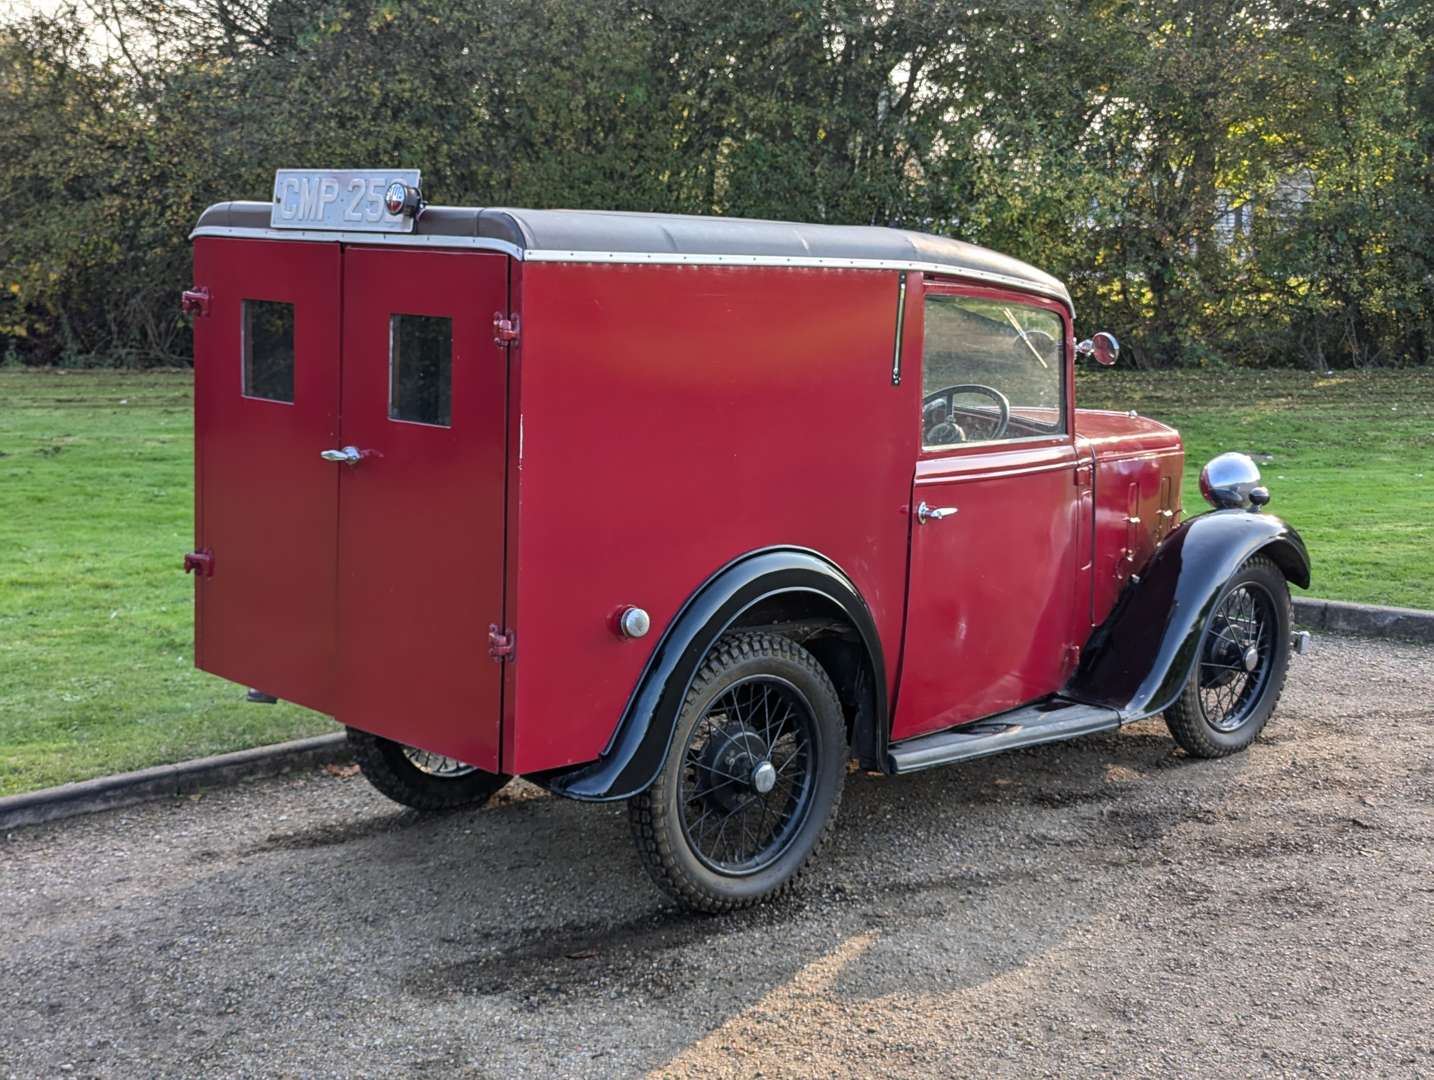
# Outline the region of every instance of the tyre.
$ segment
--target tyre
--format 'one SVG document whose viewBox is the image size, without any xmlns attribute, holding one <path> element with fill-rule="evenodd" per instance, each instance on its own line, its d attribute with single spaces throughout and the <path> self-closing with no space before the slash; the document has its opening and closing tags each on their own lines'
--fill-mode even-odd
<svg viewBox="0 0 1434 1080">
<path fill-rule="evenodd" d="M 1219 758 L 1244 749 L 1262 732 L 1284 689 L 1291 649 L 1291 605 L 1287 581 L 1277 566 L 1264 556 L 1255 556 L 1242 565 L 1227 583 L 1212 610 L 1201 639 L 1195 667 L 1179 699 L 1164 714 L 1169 731 L 1182 748 L 1197 758 Z"/>
<path fill-rule="evenodd" d="M 838 696 L 828 675 L 810 652 L 783 636 L 741 632 L 721 637 L 703 662 L 679 714 L 665 766 L 650 788 L 629 801 L 630 822 L 640 857 L 659 888 L 690 909 L 713 913 L 732 911 L 785 892 L 828 837 L 841 798 L 848 758 L 845 723 Z"/>
<path fill-rule="evenodd" d="M 351 728 L 346 728 L 347 740 L 355 760 L 366 779 L 379 791 L 400 804 L 422 811 L 435 811 L 481 806 L 508 782 L 511 777 L 486 772 L 458 761 Z"/>
</svg>

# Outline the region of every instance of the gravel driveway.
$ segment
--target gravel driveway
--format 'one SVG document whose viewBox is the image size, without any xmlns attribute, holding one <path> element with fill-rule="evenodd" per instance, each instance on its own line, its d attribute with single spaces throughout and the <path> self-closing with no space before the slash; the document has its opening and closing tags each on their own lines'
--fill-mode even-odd
<svg viewBox="0 0 1434 1080">
<path fill-rule="evenodd" d="M 1159 723 L 898 779 L 852 776 L 833 847 L 790 901 L 719 920 L 675 912 L 646 881 L 629 840 L 624 808 L 560 802 L 523 785 L 482 811 L 428 819 L 397 809 L 356 779 L 321 772 L 34 828 L 0 837 L 0 1076 L 622 1076 L 648 1072 L 678 1076 L 1434 1076 L 1434 648 L 1326 638 L 1292 667 L 1290 687 L 1267 735 L 1244 756 L 1199 763 L 1180 754 Z"/>
</svg>

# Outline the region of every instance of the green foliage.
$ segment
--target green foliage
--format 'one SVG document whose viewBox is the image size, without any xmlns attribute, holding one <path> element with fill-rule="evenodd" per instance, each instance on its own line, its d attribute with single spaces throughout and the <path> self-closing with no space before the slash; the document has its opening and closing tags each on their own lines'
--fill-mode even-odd
<svg viewBox="0 0 1434 1080">
<path fill-rule="evenodd" d="M 955 235 L 1013 253 L 1069 280 L 1084 319 L 1116 329 L 1138 366 L 1298 363 L 1313 368 L 1430 363 L 1434 327 L 1434 0 L 995 0 L 982 6 L 942 0 L 728 0 L 584 0 L 260 0 L 92 0 L 80 7 L 0 22 L 0 352 L 33 363 L 124 366 L 186 360 L 190 341 L 174 299 L 188 278 L 188 229 L 209 202 L 266 196 L 276 165 L 419 165 L 435 201 L 488 205 L 583 206 L 901 225 Z"/>
</svg>

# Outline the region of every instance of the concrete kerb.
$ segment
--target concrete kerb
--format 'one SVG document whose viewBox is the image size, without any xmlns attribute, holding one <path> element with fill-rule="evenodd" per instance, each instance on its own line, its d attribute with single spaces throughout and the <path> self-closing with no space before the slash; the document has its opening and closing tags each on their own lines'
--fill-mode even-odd
<svg viewBox="0 0 1434 1080">
<path fill-rule="evenodd" d="M 344 733 L 336 733 L 130 772 L 0 798 L 0 831 L 157 799 L 187 795 L 203 789 L 346 760 L 350 757 Z"/>
<path fill-rule="evenodd" d="M 1300 597 L 1293 600 L 1295 622 L 1305 629 L 1379 637 L 1390 637 L 1422 643 L 1434 643 L 1434 611 L 1382 606 Z"/>
<path fill-rule="evenodd" d="M 0 798 L 0 831 L 161 798 L 180 796 L 208 788 L 348 760 L 350 756 L 343 733 L 337 733 L 126 773 Z M 1434 644 L 1434 612 L 1301 597 L 1293 599 L 1295 624 L 1310 630 L 1400 639 Z"/>
</svg>

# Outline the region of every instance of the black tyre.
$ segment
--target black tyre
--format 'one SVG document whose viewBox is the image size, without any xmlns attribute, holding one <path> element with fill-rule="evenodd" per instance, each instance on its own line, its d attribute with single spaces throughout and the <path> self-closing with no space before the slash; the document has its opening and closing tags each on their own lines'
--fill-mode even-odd
<svg viewBox="0 0 1434 1080">
<path fill-rule="evenodd" d="M 377 790 L 400 804 L 422 811 L 437 811 L 480 806 L 509 781 L 510 777 L 486 772 L 464 763 L 351 728 L 347 728 L 347 742 L 364 776 Z"/>
<path fill-rule="evenodd" d="M 1283 692 L 1291 649 L 1291 604 L 1286 578 L 1275 564 L 1261 555 L 1249 559 L 1230 579 L 1211 611 L 1202 637 L 1195 667 L 1179 699 L 1164 715 L 1173 738 L 1192 756 L 1216 759 L 1244 749 L 1261 733 Z"/>
<path fill-rule="evenodd" d="M 706 657 L 680 712 L 665 767 L 649 789 L 629 801 L 630 824 L 643 862 L 660 889 L 689 908 L 714 913 L 740 909 L 786 891 L 826 840 L 840 802 L 848 758 L 845 723 L 839 699 L 829 677 L 810 652 L 789 639 L 773 634 L 739 633 L 722 637 Z"/>
</svg>

